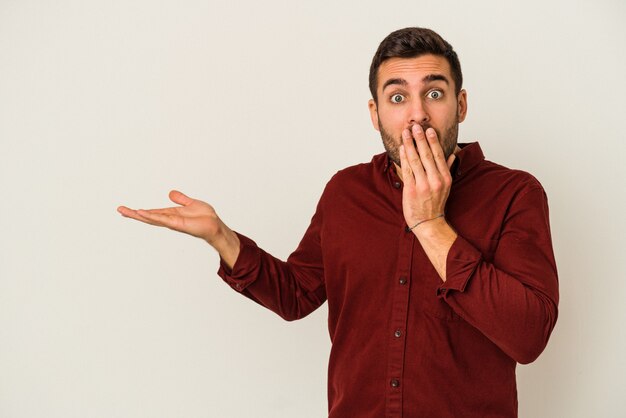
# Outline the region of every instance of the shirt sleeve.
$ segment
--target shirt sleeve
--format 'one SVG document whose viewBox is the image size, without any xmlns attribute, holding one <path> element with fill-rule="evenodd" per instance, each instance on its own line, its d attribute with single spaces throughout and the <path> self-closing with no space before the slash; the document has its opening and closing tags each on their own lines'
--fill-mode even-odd
<svg viewBox="0 0 626 418">
<path fill-rule="evenodd" d="M 289 257 L 286 261 L 281 261 L 259 248 L 256 243 L 244 235 L 237 233 L 240 240 L 240 253 L 231 271 L 221 259 L 218 275 L 236 291 L 276 313 L 288 321 L 299 319 L 311 313 L 325 302 L 326 296 L 320 239 L 321 219 L 321 212 L 318 204 L 318 209 L 313 217 L 309 226 L 297 249 Z"/>
<path fill-rule="evenodd" d="M 438 288 L 438 295 L 447 302 L 456 313 L 480 331 L 517 362 L 525 364 L 534 361 L 544 349 L 557 320 L 558 292 L 558 280 L 550 233 L 547 200 L 543 189 L 539 187 L 528 191 L 512 203 L 506 216 L 494 255 L 487 258 L 467 240 L 460 236 L 454 242 L 447 256 L 446 267 L 447 280 Z"/>
</svg>

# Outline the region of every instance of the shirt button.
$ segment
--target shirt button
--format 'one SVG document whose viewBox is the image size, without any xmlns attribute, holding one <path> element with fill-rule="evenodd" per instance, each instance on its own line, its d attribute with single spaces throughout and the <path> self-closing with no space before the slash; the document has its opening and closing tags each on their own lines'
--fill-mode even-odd
<svg viewBox="0 0 626 418">
<path fill-rule="evenodd" d="M 406 277 L 400 277 L 399 282 L 401 285 L 405 285 L 407 282 L 407 281 Z"/>
<path fill-rule="evenodd" d="M 401 187 L 401 183 L 397 181 L 393 183 L 393 187 L 397 189 L 399 189 Z"/>
<path fill-rule="evenodd" d="M 400 386 L 400 381 L 397 379 L 392 379 L 390 382 L 391 387 L 392 387 L 396 388 Z"/>
<path fill-rule="evenodd" d="M 240 285 L 242 284 L 238 283 L 235 285 L 236 289 L 240 290 L 242 286 Z"/>
<path fill-rule="evenodd" d="M 401 330 L 396 330 L 394 334 L 394 336 L 398 338 L 401 337 L 402 333 Z"/>
</svg>

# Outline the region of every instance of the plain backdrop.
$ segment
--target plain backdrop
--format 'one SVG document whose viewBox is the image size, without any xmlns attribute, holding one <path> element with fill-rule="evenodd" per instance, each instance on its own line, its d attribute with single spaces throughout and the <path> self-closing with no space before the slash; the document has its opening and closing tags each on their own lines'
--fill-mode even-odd
<svg viewBox="0 0 626 418">
<path fill-rule="evenodd" d="M 488 160 L 534 173 L 548 193 L 561 292 L 560 317 L 545 353 L 531 365 L 518 367 L 520 417 L 626 417 L 626 272 L 624 258 L 625 211 L 624 126 L 626 87 L 626 7 L 623 1 L 322 1 L 175 1 L 155 0 L 60 1 L 0 0 L 0 418 L 134 417 L 323 417 L 327 413 L 326 371 L 329 348 L 326 305 L 301 321 L 289 323 L 233 291 L 216 274 L 219 260 L 214 250 L 198 239 L 124 219 L 115 211 L 118 205 L 147 208 L 170 206 L 166 195 L 173 187 L 211 203 L 231 227 L 255 239 L 260 246 L 283 260 L 295 248 L 309 222 L 324 184 L 337 170 L 361 162 L 382 151 L 381 140 L 369 121 L 367 78 L 371 58 L 380 41 L 392 30 L 408 26 L 430 26 L 455 46 L 462 63 L 470 107 L 460 131 L 460 142 L 480 141 Z"/>
</svg>

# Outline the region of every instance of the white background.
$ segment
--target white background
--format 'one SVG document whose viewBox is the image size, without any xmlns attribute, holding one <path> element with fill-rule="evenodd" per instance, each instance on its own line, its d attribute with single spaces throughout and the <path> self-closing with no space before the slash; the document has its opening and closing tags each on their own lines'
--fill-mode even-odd
<svg viewBox="0 0 626 418">
<path fill-rule="evenodd" d="M 254 238 L 263 248 L 283 259 L 295 248 L 307 226 L 324 184 L 339 169 L 368 159 L 382 150 L 379 134 L 372 129 L 367 111 L 369 62 L 378 44 L 390 31 L 407 26 L 430 26 L 455 46 L 461 59 L 469 101 L 469 114 L 460 131 L 460 142 L 479 140 L 488 159 L 535 174 L 548 192 L 561 291 L 560 318 L 546 351 L 534 364 L 518 367 L 520 417 L 624 417 L 626 386 L 626 272 L 624 260 L 624 120 L 626 89 L 626 7 L 623 1 L 444 2 L 440 1 L 166 1 L 160 0 L 56 1 L 0 0 L 0 417 L 323 417 L 326 413 L 326 366 L 330 345 L 326 327 L 326 305 L 301 321 L 290 324 L 233 291 L 217 277 L 218 259 L 215 251 L 199 240 L 125 219 L 115 212 L 118 204 L 146 208 L 168 206 L 167 192 L 174 187 L 213 204 L 228 225 Z"/>
</svg>

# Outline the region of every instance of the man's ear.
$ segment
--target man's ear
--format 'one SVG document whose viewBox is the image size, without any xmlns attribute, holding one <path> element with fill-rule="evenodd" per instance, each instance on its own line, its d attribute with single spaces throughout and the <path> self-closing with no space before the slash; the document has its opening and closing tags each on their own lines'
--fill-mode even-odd
<svg viewBox="0 0 626 418">
<path fill-rule="evenodd" d="M 370 113 L 372 124 L 375 130 L 380 131 L 380 129 L 378 121 L 379 121 L 376 102 L 372 99 L 371 98 L 368 102 L 368 106 Z"/>
<path fill-rule="evenodd" d="M 459 123 L 463 122 L 467 114 L 467 94 L 466 90 L 462 89 L 457 97 L 457 101 L 458 117 Z"/>
</svg>

